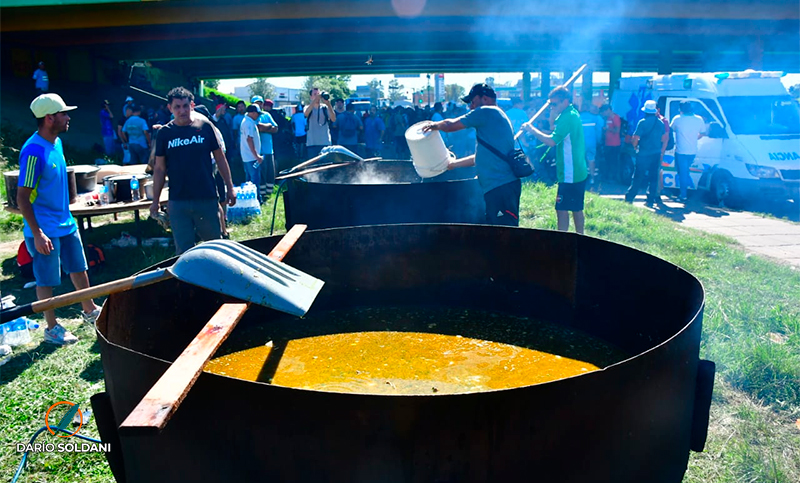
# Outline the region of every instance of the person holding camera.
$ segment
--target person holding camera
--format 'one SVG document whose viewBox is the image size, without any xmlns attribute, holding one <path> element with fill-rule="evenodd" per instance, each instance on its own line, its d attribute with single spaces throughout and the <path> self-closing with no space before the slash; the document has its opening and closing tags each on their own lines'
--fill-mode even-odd
<svg viewBox="0 0 800 483">
<path fill-rule="evenodd" d="M 514 142 L 514 135 L 511 122 L 503 111 L 496 104 L 496 94 L 493 88 L 486 84 L 476 84 L 462 100 L 470 107 L 471 111 L 455 119 L 449 119 L 433 122 L 423 127 L 424 132 L 435 130 L 449 133 L 475 127 L 477 139 L 483 140 L 476 147 L 476 154 L 450 161 L 448 169 L 476 166 L 479 183 L 484 193 L 486 223 L 492 225 L 519 226 L 519 207 L 521 191 L 521 180 L 514 175 L 508 162 L 483 144 L 487 144 L 500 153 L 513 152 Z"/>
<path fill-rule="evenodd" d="M 336 121 L 336 115 L 330 101 L 330 94 L 315 87 L 309 91 L 311 99 L 310 104 L 304 108 L 304 115 L 308 120 L 307 143 L 307 157 L 312 158 L 318 156 L 321 150 L 326 146 L 330 146 L 331 142 L 330 125 Z"/>
</svg>

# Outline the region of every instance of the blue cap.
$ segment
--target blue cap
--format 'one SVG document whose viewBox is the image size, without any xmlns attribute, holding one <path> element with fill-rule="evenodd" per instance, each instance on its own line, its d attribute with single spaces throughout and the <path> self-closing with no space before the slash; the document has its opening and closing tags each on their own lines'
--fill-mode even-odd
<svg viewBox="0 0 800 483">
<path fill-rule="evenodd" d="M 254 95 L 251 99 L 251 103 L 260 102 L 264 102 L 263 97 L 262 97 L 258 95 Z"/>
</svg>

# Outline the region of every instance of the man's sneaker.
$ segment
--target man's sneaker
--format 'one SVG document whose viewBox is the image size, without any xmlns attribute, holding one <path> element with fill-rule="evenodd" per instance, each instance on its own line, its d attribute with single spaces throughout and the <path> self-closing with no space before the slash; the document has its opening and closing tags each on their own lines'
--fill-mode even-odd
<svg viewBox="0 0 800 483">
<path fill-rule="evenodd" d="M 93 325 L 100 314 L 102 309 L 102 306 L 101 306 L 89 313 L 82 312 L 82 317 L 84 322 L 88 324 Z"/>
<path fill-rule="evenodd" d="M 50 343 L 60 345 L 71 344 L 78 341 L 77 337 L 76 337 L 64 328 L 60 324 L 56 324 L 52 329 L 44 329 L 44 341 Z"/>
</svg>

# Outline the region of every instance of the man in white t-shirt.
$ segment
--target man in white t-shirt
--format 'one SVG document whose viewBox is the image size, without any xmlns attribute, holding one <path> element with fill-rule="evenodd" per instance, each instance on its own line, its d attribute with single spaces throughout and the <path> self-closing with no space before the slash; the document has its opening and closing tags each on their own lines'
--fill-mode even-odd
<svg viewBox="0 0 800 483">
<path fill-rule="evenodd" d="M 262 112 L 257 104 L 250 104 L 246 109 L 245 115 L 240 126 L 240 151 L 246 176 L 246 180 L 252 182 L 256 187 L 260 187 L 260 166 L 263 160 L 261 153 L 261 140 L 258 130 L 258 120 Z M 259 204 L 263 203 L 260 189 L 257 190 Z"/>
<path fill-rule="evenodd" d="M 697 150 L 698 140 L 703 137 L 705 129 L 705 124 L 702 118 L 693 114 L 692 102 L 686 101 L 680 103 L 680 110 L 681 114 L 673 118 L 670 125 L 671 129 L 674 133 L 676 146 L 675 155 L 675 165 L 678 172 L 680 195 L 680 201 L 685 203 L 687 200 L 687 189 L 691 182 L 690 173 L 690 168 L 697 154 Z"/>
</svg>

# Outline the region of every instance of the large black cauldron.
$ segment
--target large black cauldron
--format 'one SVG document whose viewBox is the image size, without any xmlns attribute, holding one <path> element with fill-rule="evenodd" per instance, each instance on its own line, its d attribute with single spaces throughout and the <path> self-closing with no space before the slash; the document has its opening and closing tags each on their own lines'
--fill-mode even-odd
<svg viewBox="0 0 800 483">
<path fill-rule="evenodd" d="M 311 229 L 384 224 L 415 223 L 483 223 L 485 206 L 482 192 L 473 169 L 459 169 L 446 172 L 439 176 L 423 180 L 416 174 L 411 161 L 392 161 L 383 160 L 361 162 L 314 173 L 289 180 L 284 198 L 287 228 L 297 224 L 306 224 Z"/>
<path fill-rule="evenodd" d="M 469 394 L 401 396 L 329 393 L 278 387 L 203 372 L 165 430 L 156 437 L 117 435 L 117 427 L 222 303 L 222 296 L 174 280 L 111 295 L 97 324 L 107 393 L 93 398 L 102 438 L 116 449 L 108 458 L 118 479 L 133 482 L 437 482 L 515 482 L 602 483 L 681 482 L 691 449 L 701 450 L 704 444 L 714 366 L 698 359 L 704 296 L 702 285 L 690 273 L 645 253 L 598 239 L 559 232 L 471 225 L 387 225 L 306 232 L 284 261 L 327 282 L 311 310 L 364 306 L 420 305 L 465 307 L 539 318 L 582 330 L 625 350 L 632 358 L 599 371 L 548 383 L 505 390 Z M 261 307 L 252 307 L 239 324 L 269 324 L 280 315 Z M 279 236 L 249 241 L 245 244 L 266 253 L 278 242 Z"/>
</svg>

